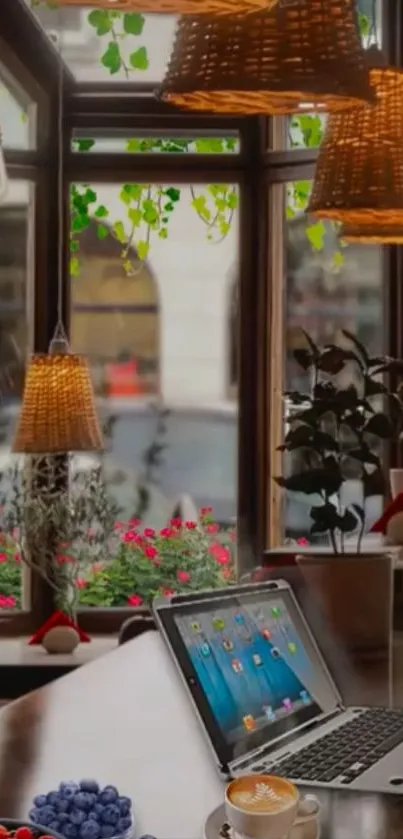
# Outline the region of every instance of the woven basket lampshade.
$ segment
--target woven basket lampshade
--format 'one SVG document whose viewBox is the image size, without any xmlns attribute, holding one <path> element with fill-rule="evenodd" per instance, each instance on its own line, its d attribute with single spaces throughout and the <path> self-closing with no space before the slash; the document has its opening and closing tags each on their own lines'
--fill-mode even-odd
<svg viewBox="0 0 403 839">
<path fill-rule="evenodd" d="M 339 238 L 346 242 L 352 243 L 357 242 L 364 244 L 384 245 L 389 244 L 403 244 L 403 221 L 399 224 L 388 224 L 364 223 L 356 224 L 348 223 L 342 226 L 339 234 Z"/>
<path fill-rule="evenodd" d="M 351 225 L 394 226 L 403 226 L 403 69 L 378 66 L 370 70 L 371 82 L 376 92 L 377 100 L 374 106 L 364 105 L 343 114 L 330 114 L 319 154 L 313 187 L 308 206 L 308 212 L 319 218 L 327 218 Z"/>
<path fill-rule="evenodd" d="M 95 406 L 93 390 L 88 365 L 84 357 L 69 353 L 57 354 L 33 354 L 27 368 L 22 406 L 13 447 L 14 452 L 29 454 L 55 454 L 85 451 L 98 451 L 103 449 L 102 435 Z"/>
<path fill-rule="evenodd" d="M 57 5 L 67 7 L 81 7 L 114 10 L 123 10 L 127 12 L 186 14 L 206 14 L 225 15 L 239 13 L 246 13 L 264 8 L 269 11 L 279 0 L 52 0 Z"/>
<path fill-rule="evenodd" d="M 360 102 L 373 100 L 365 54 L 361 44 L 354 0 L 297 0 L 289 4 L 278 3 L 272 12 L 263 11 L 248 15 L 234 15 L 230 18 L 184 16 L 180 19 L 165 79 L 159 92 L 163 99 L 176 105 L 193 110 L 243 114 L 284 114 L 304 111 L 345 109 Z"/>
</svg>

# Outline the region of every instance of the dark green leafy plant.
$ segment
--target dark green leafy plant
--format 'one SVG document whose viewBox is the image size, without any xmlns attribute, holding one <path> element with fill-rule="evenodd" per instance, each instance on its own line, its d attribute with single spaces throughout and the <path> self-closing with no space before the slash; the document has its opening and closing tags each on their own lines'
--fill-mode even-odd
<svg viewBox="0 0 403 839">
<path fill-rule="evenodd" d="M 299 365 L 311 378 L 311 393 L 285 392 L 286 403 L 291 406 L 289 431 L 280 450 L 290 454 L 298 453 L 300 469 L 292 474 L 275 478 L 278 485 L 288 491 L 312 495 L 317 498 L 310 511 L 312 521 L 311 534 L 328 534 L 334 553 L 344 549 L 344 535 L 357 531 L 357 548 L 360 552 L 365 526 L 365 499 L 372 495 L 383 494 L 385 487 L 380 455 L 382 443 L 399 437 L 403 427 L 403 402 L 399 393 L 391 393 L 383 379 L 384 374 L 403 371 L 403 362 L 384 357 L 371 357 L 360 341 L 348 331 L 343 330 L 343 345 L 329 344 L 320 349 L 305 331 L 306 347 L 295 349 L 294 356 Z M 364 504 L 353 503 L 343 507 L 342 488 L 351 475 L 358 475 L 362 483 Z"/>
</svg>

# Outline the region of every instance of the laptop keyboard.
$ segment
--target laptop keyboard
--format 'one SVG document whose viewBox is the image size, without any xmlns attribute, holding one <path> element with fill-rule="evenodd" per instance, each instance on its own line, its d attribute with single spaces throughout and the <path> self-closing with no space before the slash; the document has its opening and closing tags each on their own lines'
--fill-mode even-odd
<svg viewBox="0 0 403 839">
<path fill-rule="evenodd" d="M 348 785 L 397 746 L 403 742 L 403 710 L 376 708 L 360 712 L 354 719 L 344 724 L 329 734 L 318 739 L 294 754 L 286 756 L 274 764 L 258 764 L 253 766 L 254 771 L 269 771 L 274 774 L 298 780 L 316 781 L 322 783 L 330 783 L 337 778 L 340 783 Z"/>
</svg>

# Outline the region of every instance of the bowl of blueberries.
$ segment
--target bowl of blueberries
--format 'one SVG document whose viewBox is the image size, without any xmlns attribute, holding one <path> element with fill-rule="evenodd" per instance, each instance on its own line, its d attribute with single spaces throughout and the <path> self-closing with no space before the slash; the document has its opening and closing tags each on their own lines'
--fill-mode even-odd
<svg viewBox="0 0 403 839">
<path fill-rule="evenodd" d="M 135 826 L 131 799 L 119 793 L 116 787 L 111 785 L 101 786 L 96 780 L 84 779 L 77 783 L 73 781 L 61 782 L 58 788 L 47 793 L 36 795 L 29 813 L 30 822 L 41 829 L 43 833 L 66 839 L 130 839 L 134 833 Z"/>
</svg>

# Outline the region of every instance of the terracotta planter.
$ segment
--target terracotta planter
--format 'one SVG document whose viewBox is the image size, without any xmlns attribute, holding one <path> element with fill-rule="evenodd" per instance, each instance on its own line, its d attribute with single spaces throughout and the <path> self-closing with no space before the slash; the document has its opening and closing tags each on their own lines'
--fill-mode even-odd
<svg viewBox="0 0 403 839">
<path fill-rule="evenodd" d="M 320 553 L 312 555 L 297 555 L 297 562 L 307 584 L 320 603 L 326 624 L 324 631 L 331 631 L 336 639 L 347 651 L 355 653 L 384 653 L 390 648 L 393 625 L 393 565 L 391 556 L 387 554 L 349 554 L 337 555 Z"/>
</svg>

